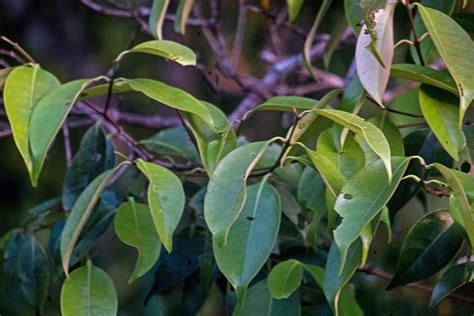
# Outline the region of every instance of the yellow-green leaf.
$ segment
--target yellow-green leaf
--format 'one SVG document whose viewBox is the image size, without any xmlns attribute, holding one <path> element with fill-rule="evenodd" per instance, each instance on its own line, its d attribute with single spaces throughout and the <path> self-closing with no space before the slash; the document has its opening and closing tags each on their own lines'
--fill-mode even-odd
<svg viewBox="0 0 474 316">
<path fill-rule="evenodd" d="M 196 65 L 196 56 L 194 52 L 189 48 L 179 43 L 173 41 L 165 40 L 154 40 L 150 41 L 144 42 L 130 49 L 123 52 L 118 56 L 116 60 L 120 60 L 124 55 L 131 53 L 145 53 L 163 57 L 170 60 L 174 61 L 184 66 L 192 65 Z"/>
<path fill-rule="evenodd" d="M 169 4 L 169 0 L 154 0 L 151 8 L 148 23 L 149 28 L 152 35 L 159 40 L 162 40 L 162 29 L 167 9 Z"/>
</svg>

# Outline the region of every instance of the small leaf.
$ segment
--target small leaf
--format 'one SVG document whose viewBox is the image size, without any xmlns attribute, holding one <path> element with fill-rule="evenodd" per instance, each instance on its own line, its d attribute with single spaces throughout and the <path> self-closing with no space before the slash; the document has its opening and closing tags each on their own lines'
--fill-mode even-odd
<svg viewBox="0 0 474 316">
<path fill-rule="evenodd" d="M 274 246 L 280 225 L 281 215 L 281 206 L 279 194 L 273 187 L 264 180 L 262 182 L 248 187 L 248 192 L 246 201 L 242 211 L 231 227 L 228 234 L 227 243 L 221 247 L 213 236 L 213 248 L 216 261 L 219 268 L 236 290 L 239 300 L 243 299 L 247 286 L 266 262 Z"/>
<path fill-rule="evenodd" d="M 416 65 L 412 64 L 393 64 L 391 68 L 390 75 L 397 78 L 415 81 L 426 84 L 445 90 L 454 94 L 458 96 L 458 92 L 455 81 L 453 79 L 448 73 L 437 70 L 429 67 Z"/>
<path fill-rule="evenodd" d="M 461 247 L 463 242 L 463 236 L 457 225 L 452 223 L 452 220 L 447 212 L 443 211 L 436 211 L 425 215 L 412 227 L 404 241 L 399 256 L 396 272 L 387 288 L 388 290 L 398 286 L 403 285 L 424 279 L 439 271 L 447 265 L 455 256 Z"/>
<path fill-rule="evenodd" d="M 42 245 L 32 236 L 23 244 L 18 260 L 18 276 L 23 294 L 29 303 L 41 310 L 47 296 L 51 277 L 50 268 L 50 264 L 48 256 Z"/>
<path fill-rule="evenodd" d="M 162 40 L 162 29 L 167 9 L 169 4 L 169 0 L 153 0 L 153 3 L 150 12 L 148 23 L 149 28 L 152 35 L 159 40 Z"/>
<path fill-rule="evenodd" d="M 257 157 L 257 154 L 266 146 L 267 142 L 261 142 L 251 143 L 240 147 L 229 153 L 219 164 L 210 179 L 208 186 L 208 190 L 205 197 L 204 208 L 205 220 L 215 240 L 222 246 L 225 244 L 230 228 L 239 215 L 245 202 L 246 196 L 246 174 L 249 168 Z"/>
<path fill-rule="evenodd" d="M 62 267 L 67 277 L 72 253 L 82 231 L 97 202 L 99 199 L 102 192 L 105 188 L 115 172 L 122 165 L 119 165 L 113 169 L 106 171 L 100 175 L 89 184 L 85 190 L 81 193 L 67 219 L 61 237 L 60 245 L 62 261 Z"/>
<path fill-rule="evenodd" d="M 319 101 L 314 99 L 304 97 L 296 96 L 277 96 L 269 99 L 264 102 L 256 107 L 255 110 L 263 110 L 286 111 L 292 111 L 294 107 L 296 110 L 300 112 L 312 109 Z"/>
<path fill-rule="evenodd" d="M 295 293 L 288 298 L 279 300 L 272 298 L 267 286 L 267 280 L 261 280 L 249 289 L 246 295 L 244 302 L 240 302 L 235 308 L 232 316 L 262 315 L 273 316 L 299 316 L 301 312 L 301 307 L 298 295 Z"/>
<path fill-rule="evenodd" d="M 304 0 L 287 0 L 288 9 L 289 13 L 289 20 L 290 22 L 294 22 L 298 15 L 304 3 Z"/>
<path fill-rule="evenodd" d="M 196 56 L 194 52 L 189 48 L 179 43 L 173 41 L 165 40 L 153 40 L 151 41 L 143 42 L 129 50 L 122 52 L 115 60 L 120 60 L 124 55 L 131 53 L 145 53 L 162 57 L 171 60 L 180 64 L 184 66 L 196 65 Z"/>
<path fill-rule="evenodd" d="M 405 154 L 404 146 L 402 138 L 400 131 L 386 115 L 380 115 L 382 116 L 373 117 L 367 121 L 373 124 L 382 131 L 389 143 L 390 147 L 390 152 L 392 156 L 404 156 Z"/>
<path fill-rule="evenodd" d="M 167 169 L 156 164 L 143 161 L 140 158 L 137 162 L 137 166 L 142 173 L 146 176 L 149 181 L 147 196 L 149 206 L 155 227 L 166 250 L 170 253 L 172 250 L 173 238 L 173 234 L 177 227 L 183 213 L 185 205 L 185 195 L 181 181 L 176 175 Z"/>
<path fill-rule="evenodd" d="M 438 89 L 424 85 L 422 85 L 419 91 L 419 100 L 422 113 L 431 129 L 436 136 L 440 143 L 454 160 L 459 161 L 459 153 L 466 145 L 466 140 L 463 132 L 458 123 L 459 113 L 459 108 L 457 104 L 457 99 L 454 95 Z"/>
<path fill-rule="evenodd" d="M 474 60 L 474 43 L 468 34 L 451 18 L 447 15 L 439 11 L 417 4 L 420 14 L 433 42 L 450 73 L 453 77 L 457 85 L 458 92 L 460 97 L 459 126 L 462 126 L 465 113 L 470 104 L 474 98 L 474 82 L 472 79 L 472 73 L 474 73 L 474 65 L 471 60 Z"/>
<path fill-rule="evenodd" d="M 29 174 L 32 175 L 33 171 L 33 157 L 31 157 L 29 140 L 30 128 L 29 124 L 31 115 L 33 110 L 38 103 L 46 94 L 60 85 L 59 81 L 50 73 L 42 69 L 37 65 L 28 65 L 14 68 L 5 81 L 4 98 L 5 109 L 12 131 L 15 143 L 26 165 Z"/>
<path fill-rule="evenodd" d="M 303 269 L 301 265 L 298 261 L 292 259 L 282 262 L 278 264 L 273 268 L 268 276 L 268 287 L 273 298 L 278 299 L 285 299 L 291 296 L 296 289 L 300 286 L 302 280 L 303 274 Z"/>
<path fill-rule="evenodd" d="M 71 109 L 84 89 L 90 84 L 95 81 L 103 79 L 101 76 L 94 79 L 86 79 L 76 80 L 62 85 L 52 90 L 43 97 L 34 108 L 31 117 L 29 125 L 29 138 L 33 163 L 31 178 L 32 185 L 36 187 L 39 176 L 44 164 L 47 152 L 54 140 Z"/>
<path fill-rule="evenodd" d="M 175 31 L 184 35 L 185 33 L 186 27 L 186 23 L 194 3 L 194 0 L 180 0 L 176 13 L 176 18 L 174 22 L 174 27 Z"/>
<path fill-rule="evenodd" d="M 69 277 L 65 281 L 62 287 L 61 294 L 61 314 L 64 316 L 87 316 L 91 315 L 112 316 L 116 316 L 118 307 L 117 296 L 112 279 L 102 270 L 92 265 L 90 260 L 85 267 L 81 267 L 73 271 Z"/>
<path fill-rule="evenodd" d="M 385 8 L 375 12 L 374 19 L 375 25 L 373 34 L 368 33 L 366 23 L 362 28 L 357 41 L 355 56 L 357 72 L 361 82 L 365 89 L 379 105 L 383 106 L 383 97 L 390 75 L 390 66 L 392 62 L 394 49 L 393 36 L 393 16 L 395 3 L 389 2 Z M 375 54 L 380 55 L 380 61 L 376 58 Z M 375 43 L 374 41 L 374 35 L 376 38 Z M 372 51 L 370 47 L 377 52 Z"/>
<path fill-rule="evenodd" d="M 159 236 L 153 224 L 153 220 L 147 205 L 134 202 L 134 198 L 130 198 L 128 202 L 121 205 L 117 210 L 114 222 L 116 233 L 120 240 L 126 244 L 136 248 L 138 252 L 138 257 L 135 269 L 128 282 L 130 284 L 143 275 L 153 267 L 159 256 L 161 247 Z"/>
<path fill-rule="evenodd" d="M 462 286 L 474 280 L 474 263 L 471 262 L 467 263 L 456 265 L 449 268 L 438 282 L 433 290 L 429 305 L 431 309 L 436 306 L 439 302 Z"/>
<path fill-rule="evenodd" d="M 342 222 L 334 232 L 334 238 L 339 248 L 341 259 L 340 272 L 344 267 L 349 247 L 358 237 L 366 225 L 374 218 L 375 218 L 387 203 L 397 187 L 407 168 L 411 158 L 399 157 L 392 157 L 393 178 L 390 182 L 385 175 L 382 161 L 378 160 L 366 166 L 357 173 L 353 178 L 349 179 L 336 201 L 335 208 L 336 212 L 342 217 Z"/>
</svg>

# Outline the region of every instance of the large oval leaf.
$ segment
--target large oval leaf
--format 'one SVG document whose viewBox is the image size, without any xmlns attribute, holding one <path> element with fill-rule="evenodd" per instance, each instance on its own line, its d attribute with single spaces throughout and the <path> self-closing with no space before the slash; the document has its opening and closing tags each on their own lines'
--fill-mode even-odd
<svg viewBox="0 0 474 316">
<path fill-rule="evenodd" d="M 227 155 L 219 164 L 213 174 L 209 182 L 204 204 L 204 213 L 206 222 L 213 236 L 214 240 L 221 246 L 225 244 L 230 227 L 239 215 L 241 211 L 246 198 L 246 174 L 249 168 L 256 158 L 258 154 L 266 144 L 266 142 L 255 142 L 239 147 Z"/>
<path fill-rule="evenodd" d="M 74 248 L 79 238 L 80 234 L 100 197 L 101 193 L 105 188 L 116 170 L 119 166 L 101 174 L 89 184 L 85 190 L 81 193 L 68 217 L 64 228 L 61 235 L 60 247 L 62 260 L 62 266 L 64 271 L 68 276 L 69 265 Z"/>
<path fill-rule="evenodd" d="M 474 72 L 474 63 L 471 62 L 474 60 L 474 43 L 468 34 L 451 18 L 447 15 L 439 11 L 419 5 L 418 6 L 419 12 L 434 44 L 454 79 L 457 85 L 458 92 L 460 97 L 459 126 L 462 126 L 463 119 L 468 107 L 474 98 L 474 82 L 471 77 Z"/>
<path fill-rule="evenodd" d="M 411 158 L 399 157 L 392 157 L 393 178 L 390 182 L 386 176 L 384 170 L 384 166 L 381 160 L 377 160 L 361 169 L 353 178 L 349 180 L 342 190 L 336 201 L 335 208 L 336 212 L 342 217 L 342 222 L 334 232 L 334 238 L 339 248 L 341 259 L 341 269 L 344 265 L 350 245 L 358 238 L 364 228 L 382 209 L 387 203 L 397 187 L 407 168 Z"/>
<path fill-rule="evenodd" d="M 299 261 L 291 259 L 278 264 L 273 268 L 268 276 L 268 287 L 273 298 L 277 299 L 281 299 L 288 298 L 300 285 L 302 280 L 303 274 L 303 269 Z"/>
<path fill-rule="evenodd" d="M 457 224 L 453 224 L 448 212 L 442 211 L 436 211 L 425 215 L 413 226 L 403 243 L 400 253 L 395 274 L 387 289 L 413 282 L 429 277 L 443 268 L 451 261 L 459 250 L 463 242 L 463 236 Z"/>
<path fill-rule="evenodd" d="M 442 277 L 438 282 L 433 290 L 429 305 L 433 308 L 435 306 L 443 299 L 456 290 L 462 286 L 474 280 L 474 265 L 473 261 L 468 263 L 460 264 L 451 267 L 444 273 Z"/>
<path fill-rule="evenodd" d="M 148 206 L 144 204 L 136 203 L 132 197 L 128 202 L 121 205 L 117 210 L 114 222 L 115 230 L 120 240 L 126 244 L 136 248 L 138 252 L 138 257 L 135 269 L 129 280 L 129 284 L 133 283 L 136 279 L 142 276 L 153 267 L 159 256 L 161 248 L 160 238 L 153 224 L 153 220 L 150 213 Z"/>
<path fill-rule="evenodd" d="M 112 279 L 102 270 L 94 266 L 88 261 L 86 267 L 81 267 L 73 271 L 63 284 L 61 292 L 61 312 L 63 316 L 88 316 L 92 315 L 111 316 L 116 316 L 118 307 L 117 296 Z"/>
<path fill-rule="evenodd" d="M 369 34 L 367 25 L 363 26 L 357 41 L 356 48 L 355 57 L 357 72 L 361 82 L 366 90 L 379 105 L 383 106 L 383 95 L 387 86 L 390 74 L 390 66 L 392 62 L 394 49 L 393 36 L 393 15 L 396 2 L 389 1 L 386 7 L 374 13 L 374 21 L 375 25 L 373 34 Z M 379 58 L 375 57 L 379 54 Z"/>
<path fill-rule="evenodd" d="M 33 162 L 33 171 L 31 177 L 32 185 L 36 186 L 41 171 L 44 164 L 47 152 L 55 138 L 72 107 L 83 90 L 92 82 L 102 79 L 102 76 L 94 79 L 83 79 L 70 82 L 60 86 L 52 90 L 42 98 L 33 110 L 31 117 L 29 128 L 29 137 Z"/>
<path fill-rule="evenodd" d="M 46 299 L 49 289 L 50 277 L 50 264 L 48 256 L 42 245 L 37 241 L 35 237 L 31 236 L 23 245 L 18 260 L 18 277 L 22 291 L 27 301 L 34 306 L 41 310 L 42 306 Z"/>
<path fill-rule="evenodd" d="M 193 51 L 189 48 L 179 43 L 173 41 L 165 40 L 154 40 L 141 43 L 129 50 L 122 52 L 117 58 L 118 61 L 125 55 L 131 53 L 145 53 L 163 57 L 170 60 L 174 61 L 184 66 L 192 65 L 196 65 L 196 56 Z"/>
<path fill-rule="evenodd" d="M 213 248 L 217 264 L 219 268 L 236 290 L 239 299 L 243 299 L 247 286 L 266 262 L 273 248 L 279 230 L 281 215 L 281 209 L 280 198 L 277 191 L 265 181 L 248 187 L 247 198 L 242 211 L 236 220 L 230 228 L 226 245 L 221 247 L 213 236 Z"/>
<path fill-rule="evenodd" d="M 147 193 L 148 202 L 155 227 L 165 248 L 168 252 L 172 252 L 173 234 L 180 220 L 184 210 L 185 202 L 185 196 L 182 184 L 179 178 L 173 173 L 167 169 L 156 164 L 143 161 L 140 158 L 137 162 L 137 166 L 140 170 L 147 178 L 149 182 Z"/>
<path fill-rule="evenodd" d="M 422 85 L 419 91 L 419 97 L 420 107 L 425 118 L 428 124 L 436 136 L 440 143 L 451 156 L 457 161 L 459 160 L 459 153 L 466 145 L 466 140 L 463 132 L 458 123 L 459 113 L 459 107 L 457 104 L 457 99 L 454 95 L 438 89 L 424 85 Z"/>
<path fill-rule="evenodd" d="M 59 81 L 50 73 L 42 69 L 37 65 L 26 65 L 14 69 L 6 79 L 4 91 L 4 100 L 5 110 L 10 123 L 15 143 L 26 165 L 28 171 L 30 175 L 32 174 L 33 166 L 29 143 L 29 125 L 31 113 L 41 98 L 53 89 L 60 85 Z"/>
</svg>

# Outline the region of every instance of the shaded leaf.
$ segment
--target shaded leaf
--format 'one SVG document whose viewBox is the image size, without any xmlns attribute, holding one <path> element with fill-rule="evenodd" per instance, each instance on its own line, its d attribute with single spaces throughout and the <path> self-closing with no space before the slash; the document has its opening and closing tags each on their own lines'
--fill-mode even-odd
<svg viewBox="0 0 474 316">
<path fill-rule="evenodd" d="M 280 198 L 277 191 L 265 181 L 248 187 L 248 195 L 242 211 L 236 220 L 231 226 L 225 246 L 220 246 L 213 236 L 213 246 L 215 259 L 220 270 L 226 277 L 235 289 L 239 300 L 243 299 L 247 286 L 266 262 L 272 250 L 277 237 L 280 224 L 281 214 L 281 207 Z"/>
<path fill-rule="evenodd" d="M 364 15 L 364 11 L 360 5 L 360 0 L 344 0 L 344 9 L 346 17 L 356 36 L 360 35 L 361 25 L 361 21 L 363 21 Z"/>
<path fill-rule="evenodd" d="M 289 20 L 290 22 L 294 22 L 298 15 L 304 3 L 304 0 L 287 0 L 288 9 L 289 13 Z"/>
<path fill-rule="evenodd" d="M 140 158 L 137 162 L 137 166 L 149 181 L 147 192 L 147 197 L 148 203 L 155 227 L 164 246 L 168 252 L 172 252 L 173 234 L 176 229 L 184 210 L 185 202 L 185 196 L 182 184 L 179 178 L 173 173 L 167 169 L 156 164 L 143 161 Z"/>
<path fill-rule="evenodd" d="M 167 9 L 169 4 L 169 0 L 153 0 L 153 3 L 150 12 L 148 23 L 149 28 L 152 35 L 159 40 L 162 40 L 162 29 Z"/>
<path fill-rule="evenodd" d="M 28 240 L 24 232 L 16 229 L 10 237 L 6 245 L 3 256 L 3 270 L 9 277 L 16 267 L 18 260 L 17 260 L 25 242 Z"/>
<path fill-rule="evenodd" d="M 298 96 L 277 96 L 269 99 L 264 102 L 256 107 L 255 110 L 263 110 L 286 111 L 292 111 L 293 108 L 300 112 L 312 109 L 314 105 L 316 105 L 319 101 L 314 99 Z"/>
<path fill-rule="evenodd" d="M 300 286 L 302 280 L 303 274 L 303 269 L 300 263 L 296 260 L 291 259 L 286 261 L 281 262 L 274 267 L 269 274 L 267 279 L 268 287 L 273 298 L 278 299 L 285 299 L 291 296 L 296 289 Z"/>
<path fill-rule="evenodd" d="M 392 156 L 404 156 L 405 154 L 404 146 L 403 142 L 402 137 L 399 130 L 387 116 L 382 115 L 380 116 L 374 117 L 368 120 L 368 122 L 372 123 L 382 131 L 390 146 L 390 152 Z"/>
<path fill-rule="evenodd" d="M 91 315 L 112 316 L 116 315 L 118 307 L 117 296 L 112 279 L 102 270 L 92 265 L 91 261 L 88 261 L 86 266 L 75 269 L 65 281 L 62 287 L 61 294 L 61 314 L 65 316 L 87 316 Z"/>
<path fill-rule="evenodd" d="M 474 280 L 474 263 L 470 262 L 470 263 L 461 264 L 450 267 L 443 275 L 441 279 L 437 283 L 432 293 L 431 299 L 429 304 L 431 308 L 435 307 L 439 302 L 462 286 Z"/>
<path fill-rule="evenodd" d="M 165 40 L 154 40 L 141 43 L 129 50 L 122 52 L 115 60 L 119 60 L 125 55 L 131 53 L 145 53 L 162 57 L 171 60 L 180 64 L 184 66 L 195 65 L 196 63 L 196 56 L 194 52 L 189 48 L 179 43 L 173 41 Z"/>
<path fill-rule="evenodd" d="M 463 236 L 457 225 L 452 223 L 452 220 L 447 212 L 443 211 L 436 211 L 425 215 L 412 227 L 404 241 L 399 256 L 396 272 L 387 289 L 391 289 L 398 286 L 421 280 L 430 276 L 444 268 L 455 256 L 461 247 L 463 242 Z"/>
<path fill-rule="evenodd" d="M 153 224 L 153 220 L 150 213 L 148 206 L 144 204 L 136 203 L 132 197 L 128 202 L 121 205 L 117 210 L 114 221 L 115 229 L 117 235 L 121 241 L 128 245 L 136 248 L 138 252 L 138 257 L 135 269 L 129 280 L 129 284 L 133 283 L 136 279 L 142 276 L 153 267 L 159 256 L 161 248 L 159 236 Z"/>
<path fill-rule="evenodd" d="M 9 75 L 15 68 L 2 68 L 4 69 L 0 69 L 0 91 L 3 90 L 4 86 L 4 84 L 6 80 Z"/>
<path fill-rule="evenodd" d="M 185 33 L 186 27 L 186 23 L 192 8 L 194 1 L 195 0 L 180 0 L 176 13 L 176 17 L 174 23 L 174 27 L 175 31 L 184 35 Z"/>
</svg>

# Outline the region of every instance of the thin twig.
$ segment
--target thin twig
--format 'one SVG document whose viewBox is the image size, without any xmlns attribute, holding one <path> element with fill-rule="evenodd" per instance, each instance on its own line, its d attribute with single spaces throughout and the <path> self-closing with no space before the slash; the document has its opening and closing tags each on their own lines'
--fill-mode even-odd
<svg viewBox="0 0 474 316">
<path fill-rule="evenodd" d="M 63 135 L 64 141 L 65 152 L 66 162 L 66 166 L 69 168 L 71 166 L 72 160 L 72 151 L 71 146 L 69 129 L 68 122 L 66 121 L 64 121 L 62 128 Z"/>
<path fill-rule="evenodd" d="M 408 15 L 409 19 L 410 27 L 414 39 L 413 44 L 416 50 L 422 66 L 426 65 L 425 64 L 421 50 L 420 45 L 420 41 L 416 33 L 413 15 L 412 10 L 410 3 L 412 1 L 408 0 L 404 0 L 406 1 L 403 1 L 407 10 Z"/>
</svg>

